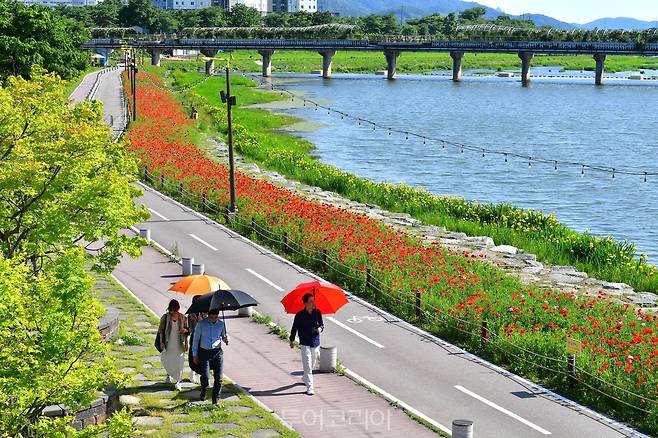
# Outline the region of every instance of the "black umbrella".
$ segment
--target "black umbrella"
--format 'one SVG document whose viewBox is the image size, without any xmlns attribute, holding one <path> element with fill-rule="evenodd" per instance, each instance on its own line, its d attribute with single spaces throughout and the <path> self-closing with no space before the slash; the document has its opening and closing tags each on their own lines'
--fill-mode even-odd
<svg viewBox="0 0 658 438">
<path fill-rule="evenodd" d="M 239 290 L 221 290 L 203 295 L 191 304 L 186 313 L 205 313 L 215 309 L 223 311 L 228 310 L 237 310 L 241 308 L 255 306 L 259 304 L 251 295 Z"/>
</svg>

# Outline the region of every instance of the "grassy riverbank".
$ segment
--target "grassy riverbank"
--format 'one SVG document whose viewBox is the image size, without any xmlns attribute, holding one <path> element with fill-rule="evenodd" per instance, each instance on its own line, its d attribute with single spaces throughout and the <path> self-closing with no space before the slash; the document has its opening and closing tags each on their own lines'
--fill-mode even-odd
<svg viewBox="0 0 658 438">
<path fill-rule="evenodd" d="M 359 202 L 379 205 L 387 210 L 408 213 L 428 224 L 442 226 L 450 230 L 492 237 L 497 244 L 510 244 L 537 255 L 539 259 L 553 264 L 572 265 L 598 279 L 629 284 L 638 290 L 658 292 L 658 270 L 637 257 L 632 244 L 576 232 L 559 223 L 555 217 L 531 210 L 522 210 L 506 204 L 478 204 L 458 198 L 436 196 L 424 190 L 402 185 L 375 183 L 344 172 L 315 160 L 311 155 L 313 144 L 298 137 L 276 132 L 280 128 L 299 121 L 293 117 L 275 114 L 268 111 L 247 107 L 255 103 L 269 102 L 281 99 L 280 94 L 257 90 L 249 79 L 237 77 L 232 80 L 238 100 L 238 106 L 235 110 L 237 152 L 267 168 L 278 171 L 287 177 L 334 192 Z M 186 100 L 201 107 L 205 104 L 214 111 L 222 111 L 217 91 L 225 86 L 221 77 L 211 77 L 186 93 Z M 183 87 L 202 79 L 202 75 L 192 70 L 188 64 L 166 63 L 161 70 L 151 70 L 161 74 L 166 71 L 170 86 Z M 217 128 L 221 135 L 225 128 L 202 123 L 201 127 L 211 133 Z M 189 71 L 180 70 L 181 65 Z"/>
<path fill-rule="evenodd" d="M 355 52 L 337 51 L 333 63 L 333 71 L 337 73 L 370 73 L 387 68 L 385 58 L 381 52 Z M 401 53 L 397 68 L 400 73 L 423 73 L 441 70 L 449 70 L 453 67 L 449 53 L 409 53 Z M 279 51 L 273 55 L 272 64 L 274 72 L 286 72 L 305 73 L 322 68 L 322 57 L 315 52 Z M 463 60 L 463 69 L 517 70 L 521 68 L 520 58 L 513 54 L 491 54 L 481 53 L 477 54 L 467 53 Z M 533 66 L 560 66 L 567 70 L 593 70 L 596 64 L 590 55 L 568 56 L 552 56 L 536 55 L 533 60 Z M 633 56 L 611 56 L 606 59 L 606 71 L 611 73 L 644 69 L 658 69 L 658 58 L 652 58 Z M 233 66 L 249 72 L 260 72 L 261 56 L 255 51 L 238 51 L 233 53 Z"/>
</svg>

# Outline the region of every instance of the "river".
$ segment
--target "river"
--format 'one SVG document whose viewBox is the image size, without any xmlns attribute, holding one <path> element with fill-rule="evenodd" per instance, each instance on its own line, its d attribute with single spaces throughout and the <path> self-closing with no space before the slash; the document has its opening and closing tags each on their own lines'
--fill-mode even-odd
<svg viewBox="0 0 658 438">
<path fill-rule="evenodd" d="M 330 81 L 307 75 L 282 75 L 274 79 L 276 83 L 337 110 L 396 128 L 477 147 L 518 152 L 529 156 L 622 168 L 635 168 L 650 172 L 658 171 L 657 111 L 658 81 L 608 79 L 603 87 L 594 87 L 592 78 L 534 78 L 531 86 L 523 88 L 517 78 L 469 76 L 457 85 L 444 76 L 400 75 L 397 81 L 387 81 L 377 75 L 336 75 Z M 658 177 L 649 177 L 646 183 L 638 176 L 602 174 L 586 169 L 584 177 L 579 166 L 559 166 L 556 172 L 553 164 L 529 164 L 527 159 L 509 159 L 507 164 L 503 157 L 449 148 L 443 150 L 439 144 L 423 144 L 422 140 L 377 129 L 307 106 L 282 110 L 318 125 L 317 129 L 297 131 L 316 145 L 315 155 L 322 161 L 365 178 L 424 187 L 435 194 L 451 194 L 482 202 L 503 203 L 555 213 L 560 221 L 575 229 L 631 241 L 655 264 L 658 260 Z"/>
</svg>

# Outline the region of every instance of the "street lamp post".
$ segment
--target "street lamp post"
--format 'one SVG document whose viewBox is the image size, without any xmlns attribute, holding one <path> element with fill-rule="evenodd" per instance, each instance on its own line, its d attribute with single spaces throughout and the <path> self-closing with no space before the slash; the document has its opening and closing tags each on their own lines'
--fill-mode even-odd
<svg viewBox="0 0 658 438">
<path fill-rule="evenodd" d="M 137 111 L 136 77 L 138 70 L 135 64 L 135 63 L 134 59 L 131 65 L 132 74 L 131 79 L 131 87 L 133 98 L 133 121 L 136 121 Z"/>
<path fill-rule="evenodd" d="M 235 177 L 234 161 L 233 140 L 232 113 L 232 106 L 236 105 L 236 97 L 231 95 L 230 84 L 230 67 L 226 66 L 226 91 L 221 90 L 220 95 L 222 102 L 227 104 L 228 132 L 229 176 L 230 202 L 229 213 L 236 213 L 237 209 L 236 204 Z"/>
</svg>

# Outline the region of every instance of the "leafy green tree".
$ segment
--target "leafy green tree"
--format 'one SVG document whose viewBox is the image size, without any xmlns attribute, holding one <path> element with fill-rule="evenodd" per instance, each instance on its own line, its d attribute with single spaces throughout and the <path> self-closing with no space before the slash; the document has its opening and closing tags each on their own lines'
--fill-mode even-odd
<svg viewBox="0 0 658 438">
<path fill-rule="evenodd" d="M 231 8 L 228 14 L 228 22 L 231 27 L 253 27 L 258 26 L 261 22 L 262 17 L 258 10 L 254 8 L 248 7 L 243 4 L 237 4 Z"/>
<path fill-rule="evenodd" d="M 391 14 L 387 15 L 381 15 L 373 14 L 360 18 L 359 25 L 365 34 L 399 34 L 400 26 L 395 15 Z"/>
<path fill-rule="evenodd" d="M 289 27 L 289 14 L 285 13 L 272 13 L 267 15 L 263 19 L 263 24 L 267 27 L 275 27 L 280 28 Z"/>
<path fill-rule="evenodd" d="M 466 9 L 460 12 L 459 19 L 466 22 L 478 22 L 485 16 L 486 12 L 486 7 L 474 7 L 472 8 Z"/>
<path fill-rule="evenodd" d="M 96 328 L 104 309 L 90 294 L 93 282 L 87 271 L 88 267 L 109 270 L 116 264 L 121 253 L 139 255 L 140 240 L 121 235 L 121 230 L 146 218 L 148 213 L 134 205 L 133 198 L 141 193 L 131 183 L 136 166 L 123 144 L 112 142 L 107 126 L 103 122 L 100 102 L 86 102 L 74 106 L 64 97 L 64 82 L 56 76 L 35 70 L 30 81 L 10 76 L 0 93 L 0 346 L 0 436 L 87 437 L 90 432 L 76 432 L 70 426 L 71 418 L 51 419 L 40 416 L 43 408 L 52 404 L 64 404 L 74 412 L 92 401 L 97 390 L 125 383 Z M 131 433 L 129 420 L 124 412 L 109 424 L 112 434 L 125 435 Z"/>
<path fill-rule="evenodd" d="M 0 82 L 11 75 L 29 78 L 32 71 L 33 65 L 37 64 L 49 71 L 56 73 L 64 79 L 70 79 L 87 68 L 89 61 L 89 55 L 79 49 L 90 36 L 81 23 L 65 18 L 46 8 L 39 6 L 28 6 L 20 2 L 8 2 L 4 0 L 0 0 Z"/>
<path fill-rule="evenodd" d="M 323 11 L 321 12 L 315 12 L 310 14 L 311 25 L 319 25 L 330 24 L 336 22 L 336 17 L 330 12 Z"/>
<path fill-rule="evenodd" d="M 301 11 L 289 14 L 289 26 L 298 27 L 307 27 L 313 25 L 311 18 L 311 14 Z"/>
<path fill-rule="evenodd" d="M 443 28 L 442 33 L 448 36 L 454 36 L 457 31 L 457 27 L 458 23 L 456 15 L 453 13 L 449 13 L 446 17 L 443 24 Z"/>
<path fill-rule="evenodd" d="M 180 28 L 184 27 L 179 19 L 178 15 L 175 13 L 178 11 L 166 10 L 159 10 L 153 20 L 151 24 L 151 31 L 165 33 L 177 32 Z"/>
<path fill-rule="evenodd" d="M 123 0 L 105 0 L 90 8 L 91 9 L 90 14 L 96 27 L 116 27 L 119 23 L 119 13 L 123 5 Z"/>
<path fill-rule="evenodd" d="M 53 10 L 58 14 L 63 17 L 69 18 L 76 21 L 82 23 L 86 27 L 93 27 L 95 24 L 92 18 L 91 12 L 92 6 L 70 7 L 60 5 Z"/>
<path fill-rule="evenodd" d="M 158 9 L 152 4 L 151 0 L 128 0 L 128 3 L 121 8 L 119 12 L 119 23 L 124 27 L 138 26 L 143 28 L 150 29 L 154 23 L 155 19 L 158 14 Z"/>
<path fill-rule="evenodd" d="M 198 10 L 199 26 L 202 27 L 223 27 L 227 25 L 228 21 L 226 10 L 222 8 L 216 7 L 211 7 Z"/>
<path fill-rule="evenodd" d="M 136 165 L 123 144 L 110 141 L 109 129 L 102 121 L 101 103 L 88 102 L 70 107 L 64 94 L 62 81 L 53 76 L 36 74 L 32 82 L 18 78 L 9 78 L 7 87 L 0 89 L 0 202 L 0 255 L 6 259 L 17 257 L 31 265 L 38 272 L 46 260 L 81 244 L 94 249 L 101 249 L 95 267 L 99 269 L 111 269 L 123 252 L 135 255 L 139 253 L 140 242 L 124 235 L 119 231 L 143 220 L 148 216 L 143 209 L 136 209 L 132 199 L 141 192 L 129 183 L 136 172 Z"/>
</svg>

